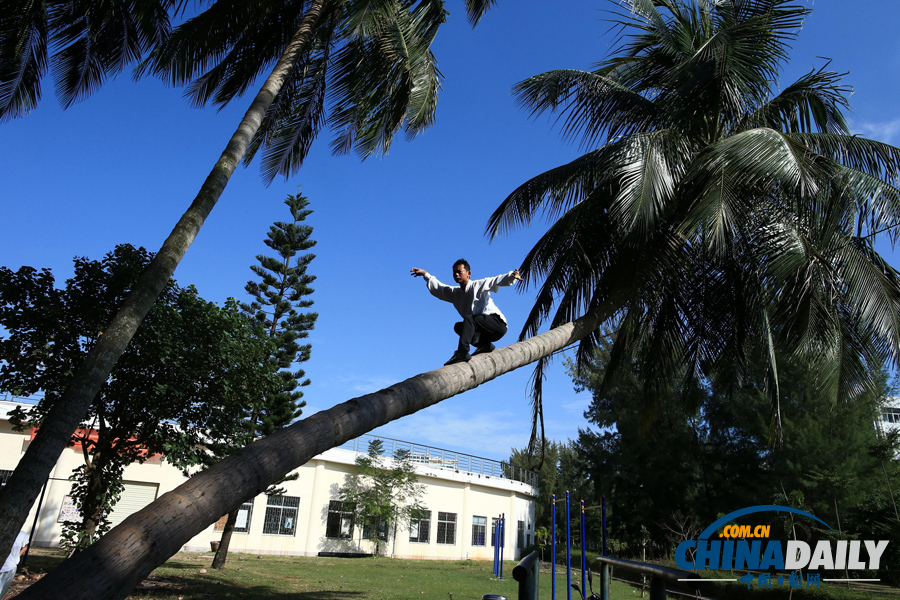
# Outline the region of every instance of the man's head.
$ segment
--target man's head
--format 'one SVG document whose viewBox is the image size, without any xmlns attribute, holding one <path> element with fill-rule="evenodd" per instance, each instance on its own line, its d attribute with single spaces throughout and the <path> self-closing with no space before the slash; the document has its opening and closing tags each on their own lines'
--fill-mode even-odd
<svg viewBox="0 0 900 600">
<path fill-rule="evenodd" d="M 470 280 L 471 270 L 468 262 L 463 259 L 458 259 L 453 265 L 453 275 L 454 281 L 464 288 Z"/>
</svg>

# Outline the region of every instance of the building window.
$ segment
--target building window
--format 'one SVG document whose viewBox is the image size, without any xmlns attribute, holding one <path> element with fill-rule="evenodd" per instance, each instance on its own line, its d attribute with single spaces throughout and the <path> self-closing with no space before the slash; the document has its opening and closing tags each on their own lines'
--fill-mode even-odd
<svg viewBox="0 0 900 600">
<path fill-rule="evenodd" d="M 882 412 L 883 421 L 889 423 L 900 424 L 900 408 L 884 408 Z"/>
<path fill-rule="evenodd" d="M 4 486 L 14 471 L 8 470 L 0 470 L 0 487 Z"/>
<path fill-rule="evenodd" d="M 249 533 L 250 521 L 252 512 L 253 504 L 252 502 L 245 502 L 240 508 L 237 517 L 234 529 L 234 533 Z M 228 516 L 227 513 L 214 524 L 214 531 L 223 531 L 227 522 Z"/>
<path fill-rule="evenodd" d="M 267 504 L 263 528 L 263 534 L 275 535 L 294 536 L 296 532 L 296 527 L 299 504 L 299 497 L 273 495 L 267 497 Z"/>
<path fill-rule="evenodd" d="M 439 512 L 438 515 L 437 534 L 436 543 L 441 544 L 455 544 L 456 513 Z"/>
<path fill-rule="evenodd" d="M 409 541 L 419 543 L 430 543 L 430 525 L 431 511 L 421 511 L 417 518 L 412 518 L 410 525 L 410 536 Z"/>
<path fill-rule="evenodd" d="M 517 521 L 517 548 L 525 548 L 525 521 Z"/>
<path fill-rule="evenodd" d="M 363 538 L 365 539 L 372 540 L 376 538 L 376 531 L 378 539 L 384 542 L 388 541 L 387 522 L 384 520 L 379 519 L 373 522 L 368 522 L 364 525 L 363 532 Z"/>
<path fill-rule="evenodd" d="M 336 500 L 331 500 L 329 504 L 326 528 L 326 537 L 331 538 L 351 539 L 353 535 L 355 504 Z"/>
<path fill-rule="evenodd" d="M 486 517 L 477 516 L 473 516 L 472 533 L 472 546 L 484 546 L 486 537 Z"/>
</svg>

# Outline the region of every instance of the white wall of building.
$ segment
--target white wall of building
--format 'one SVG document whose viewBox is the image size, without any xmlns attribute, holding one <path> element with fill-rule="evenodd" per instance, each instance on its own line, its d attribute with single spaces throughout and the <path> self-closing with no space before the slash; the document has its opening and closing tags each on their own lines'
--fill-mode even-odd
<svg viewBox="0 0 900 600">
<path fill-rule="evenodd" d="M 876 426 L 883 434 L 891 431 L 900 431 L 900 397 L 889 397 L 881 410 L 880 419 L 876 422 Z M 900 460 L 900 452 L 895 458 Z"/>
<path fill-rule="evenodd" d="M 405 526 L 389 536 L 386 553 L 399 558 L 492 560 L 493 556 L 491 529 L 492 519 L 504 514 L 506 519 L 504 558 L 514 559 L 520 556 L 519 542 L 526 546 L 533 541 L 536 488 L 525 483 L 501 477 L 421 464 L 415 466 L 419 481 L 425 488 L 422 504 L 431 512 L 428 542 L 411 542 L 409 527 Z M 351 540 L 326 536 L 329 501 L 338 499 L 338 490 L 355 470 L 356 451 L 333 448 L 297 469 L 298 480 L 281 483 L 286 493 L 274 500 L 262 494 L 252 500 L 248 531 L 233 533 L 230 548 L 234 552 L 313 556 L 321 552 L 372 552 L 375 543 L 362 539 L 362 525 L 355 525 Z M 156 497 L 173 489 L 185 480 L 179 470 L 158 459 L 128 466 L 125 471 L 126 491 L 110 518 L 117 523 Z M 58 546 L 62 527 L 60 516 L 71 485 L 67 478 L 83 460 L 80 451 L 71 448 L 64 451 L 52 473 L 40 507 L 40 516 L 34 529 L 34 546 Z M 31 433 L 14 433 L 6 417 L 16 403 L 0 401 L 0 471 L 13 471 L 31 438 Z M 184 545 L 184 551 L 210 551 L 210 542 L 218 541 L 222 534 L 212 525 Z M 439 512 L 456 516 L 452 543 L 438 543 Z M 472 530 L 477 516 L 486 525 L 483 546 Z M 26 530 L 31 531 L 38 503 L 31 510 Z M 267 513 L 270 519 L 269 533 L 264 533 Z M 522 540 L 518 539 L 519 521 L 523 530 Z M 272 501 L 286 506 L 267 506 Z M 446 533 L 449 529 L 445 524 L 441 529 Z"/>
</svg>

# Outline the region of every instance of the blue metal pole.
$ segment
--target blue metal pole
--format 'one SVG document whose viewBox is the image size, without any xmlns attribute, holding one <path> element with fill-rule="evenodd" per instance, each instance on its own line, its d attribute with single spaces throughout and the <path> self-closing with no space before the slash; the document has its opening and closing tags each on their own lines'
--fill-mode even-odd
<svg viewBox="0 0 900 600">
<path fill-rule="evenodd" d="M 499 577 L 501 569 L 500 567 L 501 563 L 502 543 L 502 516 L 498 516 L 496 527 L 497 531 L 495 543 L 496 543 L 496 576 Z"/>
<path fill-rule="evenodd" d="M 584 596 L 587 596 L 587 581 L 586 572 L 587 568 L 586 553 L 585 521 L 585 505 L 584 500 L 580 500 L 581 516 L 581 554 L 582 588 Z"/>
<path fill-rule="evenodd" d="M 570 509 L 570 497 L 568 489 L 566 492 L 566 536 L 567 548 L 566 552 L 567 564 L 567 596 L 568 600 L 571 600 L 571 532 Z"/>
<path fill-rule="evenodd" d="M 502 580 L 503 578 L 503 559 L 504 555 L 505 535 L 505 514 L 501 513 L 500 530 L 500 551 L 499 574 L 499 579 Z"/>
<path fill-rule="evenodd" d="M 551 600 L 556 600 L 556 520 L 556 497 L 554 493 L 552 496 L 551 513 L 551 540 L 552 572 L 551 579 L 552 583 Z"/>
<path fill-rule="evenodd" d="M 494 548 L 493 549 L 493 574 L 495 577 L 498 576 L 498 567 L 499 545 L 499 519 L 496 519 L 493 524 L 493 532 L 492 530 L 493 544 Z"/>
<path fill-rule="evenodd" d="M 607 545 L 607 529 L 606 506 L 606 502 L 605 495 L 601 495 L 602 517 L 602 552 L 603 556 L 608 556 Z"/>
</svg>

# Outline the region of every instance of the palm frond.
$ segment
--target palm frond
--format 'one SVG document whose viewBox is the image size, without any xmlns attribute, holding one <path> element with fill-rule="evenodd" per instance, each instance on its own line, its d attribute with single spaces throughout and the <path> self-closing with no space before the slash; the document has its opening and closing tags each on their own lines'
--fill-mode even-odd
<svg viewBox="0 0 900 600">
<path fill-rule="evenodd" d="M 672 205 L 677 183 L 683 176 L 687 166 L 682 159 L 690 154 L 690 146 L 683 137 L 669 130 L 658 130 L 649 133 L 632 135 L 617 146 L 618 151 L 611 158 L 611 177 L 618 181 L 619 187 L 615 198 L 610 207 L 611 217 L 629 230 L 634 230 L 643 235 L 648 235 L 667 220 Z"/>
<path fill-rule="evenodd" d="M 135 70 L 135 77 L 152 74 L 175 86 L 188 84 L 214 67 L 229 54 L 229 49 L 271 18 L 269 5 L 247 0 L 219 0 L 202 12 L 176 27 L 164 45 L 157 47 Z M 252 55 L 265 61 L 274 59 L 269 55 L 260 57 L 260 52 Z M 292 19 L 289 24 L 297 23 Z"/>
<path fill-rule="evenodd" d="M 657 116 L 657 111 L 652 101 L 603 74 L 572 70 L 556 70 L 523 80 L 514 86 L 513 93 L 520 106 L 529 110 L 535 116 L 547 111 L 560 111 L 557 122 L 562 122 L 562 139 L 577 141 L 585 148 L 595 144 L 604 137 L 608 139 L 651 128 Z"/>
<path fill-rule="evenodd" d="M 489 9 L 496 4 L 496 0 L 465 0 L 466 11 L 469 22 L 473 27 L 477 25 Z"/>
<path fill-rule="evenodd" d="M 611 260 L 611 256 L 602 252 L 588 252 L 583 243 L 590 243 L 583 232 L 590 231 L 595 235 L 591 239 L 597 244 L 607 244 L 610 251 L 614 248 L 615 233 L 610 223 L 598 217 L 598 212 L 587 202 L 569 211 L 550 228 L 525 258 L 520 269 L 526 281 L 543 281 L 532 308 L 523 326 L 521 339 L 534 335 L 548 316 L 552 307 L 562 295 L 564 301 L 557 309 L 558 319 L 563 319 L 584 309 L 593 292 L 593 286 L 597 276 L 610 266 L 605 261 Z"/>
<path fill-rule="evenodd" d="M 847 167 L 837 167 L 832 182 L 835 192 L 842 200 L 845 209 L 856 221 L 859 238 L 865 235 L 873 237 L 883 232 L 891 239 L 896 241 L 898 234 L 898 223 L 900 223 L 900 188 L 872 175 Z"/>
<path fill-rule="evenodd" d="M 109 76 L 113 76 L 163 42 L 171 32 L 170 13 L 178 3 L 174 0 L 140 0 L 100 2 L 77 0 L 43 2 L 12 0 L 3 7 L 0 16 L 0 120 L 22 116 L 35 107 L 41 97 L 41 79 L 49 70 L 54 77 L 57 94 L 64 108 L 84 98 L 101 86 Z"/>
<path fill-rule="evenodd" d="M 531 419 L 532 427 L 528 444 L 529 453 L 533 453 L 539 440 L 543 441 L 545 437 L 542 398 L 543 400 L 543 383 L 546 378 L 546 368 L 549 362 L 549 357 L 545 357 L 538 360 L 536 363 L 529 382 L 532 413 Z"/>
<path fill-rule="evenodd" d="M 791 136 L 815 152 L 831 159 L 841 164 L 888 181 L 896 181 L 900 176 L 900 148 L 881 142 L 853 135 L 847 135 L 830 133 L 798 132 Z"/>
<path fill-rule="evenodd" d="M 492 214 L 486 227 L 486 233 L 490 239 L 508 232 L 517 227 L 528 225 L 541 209 L 547 219 L 555 219 L 595 190 L 603 187 L 602 181 L 604 177 L 611 186 L 615 184 L 608 178 L 610 174 L 607 164 L 615 151 L 614 144 L 591 152 L 565 165 L 550 170 L 533 178 L 520 186 L 510 194 Z"/>
<path fill-rule="evenodd" d="M 263 179 L 268 184 L 278 175 L 282 175 L 287 179 L 301 167 L 314 141 L 325 122 L 325 106 L 327 67 L 331 45 L 329 40 L 319 40 L 312 46 L 301 60 L 302 67 L 292 70 L 275 100 L 271 105 L 244 158 L 244 164 L 249 165 L 261 147 L 266 148 L 260 169 Z"/>
<path fill-rule="evenodd" d="M 835 320 L 835 329 L 829 337 L 817 340 L 818 344 L 809 349 L 809 353 L 801 355 L 816 376 L 813 382 L 813 392 L 835 404 L 842 401 L 853 401 L 862 393 L 875 391 L 874 379 L 870 374 L 882 363 L 877 351 L 854 327 L 850 326 L 851 321 L 845 318 Z M 843 317 L 851 317 L 848 313 Z"/>
<path fill-rule="evenodd" d="M 304 16 L 303 12 L 261 11 L 253 15 L 255 21 L 241 30 L 228 33 L 222 40 L 226 45 L 221 54 L 216 53 L 214 65 L 204 73 L 196 78 L 186 87 L 185 94 L 195 106 L 202 106 L 211 101 L 221 108 L 248 91 L 258 77 L 269 71 L 278 60 L 291 40 Z M 322 27 L 313 36 L 327 36 L 330 32 L 327 27 Z M 329 16 L 325 15 L 319 20 L 327 24 Z M 310 56 L 313 52 L 309 52 L 304 56 Z M 303 68 L 303 64 L 298 64 L 298 68 Z"/>
<path fill-rule="evenodd" d="M 41 97 L 40 81 L 48 67 L 48 17 L 45 3 L 26 0 L 13 0 L 0 13 L 0 121 L 21 117 L 27 114 L 36 107 Z"/>
<path fill-rule="evenodd" d="M 754 110 L 747 113 L 736 125 L 737 130 L 759 127 L 770 127 L 789 133 L 811 133 L 817 131 L 833 135 L 849 135 L 849 129 L 841 111 L 849 106 L 847 95 L 852 91 L 849 86 L 840 84 L 843 75 L 832 71 L 827 71 L 822 67 L 803 76 L 774 97 L 767 100 Z"/>
<path fill-rule="evenodd" d="M 894 356 L 900 356 L 900 274 L 877 253 L 869 240 L 854 239 L 851 243 L 842 246 L 833 256 L 836 274 L 842 283 L 840 301 L 853 316 L 853 321 L 865 334 L 883 342 L 885 350 Z"/>
<path fill-rule="evenodd" d="M 354 149 L 362 158 L 388 152 L 394 135 L 403 127 L 410 138 L 432 123 L 440 77 L 430 47 L 444 14 L 433 10 L 413 10 L 408 6 L 395 2 L 384 10 L 366 12 L 365 19 L 354 27 L 356 34 L 335 56 L 335 70 L 329 95 L 334 107 L 329 123 L 337 133 L 331 147 L 335 153 L 346 153 Z"/>
<path fill-rule="evenodd" d="M 49 26 L 53 36 L 53 46 L 57 49 L 50 63 L 56 84 L 57 93 L 64 108 L 89 95 L 103 84 L 107 77 L 116 74 L 162 43 L 168 37 L 171 28 L 168 9 L 173 5 L 172 1 L 141 0 L 132 2 L 63 2 L 51 4 L 48 13 Z"/>
</svg>

